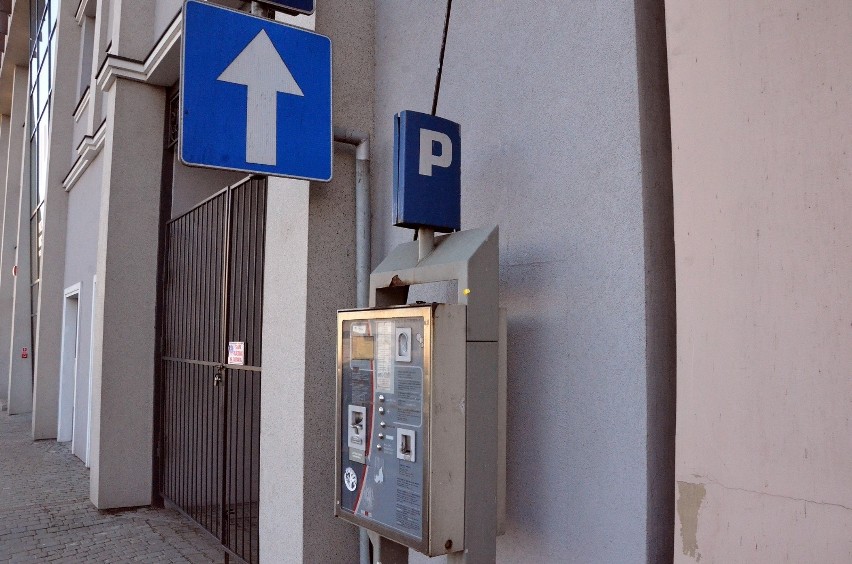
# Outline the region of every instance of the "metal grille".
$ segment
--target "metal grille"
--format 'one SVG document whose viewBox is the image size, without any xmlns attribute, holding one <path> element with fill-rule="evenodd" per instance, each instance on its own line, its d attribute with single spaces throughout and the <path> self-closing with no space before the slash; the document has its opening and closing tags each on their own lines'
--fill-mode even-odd
<svg viewBox="0 0 852 564">
<path fill-rule="evenodd" d="M 263 276 L 266 205 L 266 181 L 262 178 L 251 178 L 225 189 L 167 225 L 165 288 L 163 294 L 162 348 L 159 455 L 161 495 L 221 540 L 228 552 L 249 562 L 258 562 L 259 470 L 259 442 Z M 245 366 L 227 365 L 227 345 L 234 341 L 245 342 Z"/>
<path fill-rule="evenodd" d="M 179 137 L 179 121 L 180 117 L 179 104 L 179 94 L 176 94 L 169 100 L 168 109 L 167 136 L 166 141 L 166 147 L 169 148 L 176 145 Z"/>
</svg>

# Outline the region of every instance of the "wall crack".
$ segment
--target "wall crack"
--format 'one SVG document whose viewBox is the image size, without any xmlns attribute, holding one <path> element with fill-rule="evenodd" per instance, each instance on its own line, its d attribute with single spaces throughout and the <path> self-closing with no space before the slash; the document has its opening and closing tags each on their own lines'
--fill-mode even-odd
<svg viewBox="0 0 852 564">
<path fill-rule="evenodd" d="M 739 487 L 728 486 L 714 479 L 707 477 L 695 475 L 695 477 L 704 481 L 709 484 L 715 485 L 729 491 L 735 491 L 778 498 L 793 501 L 803 502 L 823 506 L 837 507 L 848 511 L 852 511 L 852 507 L 847 506 L 842 504 L 823 501 L 819 501 L 808 499 L 766 492 L 761 492 Z M 677 482 L 680 484 L 685 482 Z"/>
</svg>

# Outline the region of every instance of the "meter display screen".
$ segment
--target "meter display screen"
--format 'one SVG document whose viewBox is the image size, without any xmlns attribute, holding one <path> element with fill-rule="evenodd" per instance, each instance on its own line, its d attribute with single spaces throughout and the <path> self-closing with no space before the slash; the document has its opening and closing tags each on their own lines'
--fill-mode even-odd
<svg viewBox="0 0 852 564">
<path fill-rule="evenodd" d="M 424 535 L 424 381 L 424 361 L 428 344 L 424 331 L 428 329 L 423 317 L 391 317 L 381 318 L 344 320 L 342 325 L 340 431 L 340 509 L 416 541 L 422 540 Z"/>
</svg>

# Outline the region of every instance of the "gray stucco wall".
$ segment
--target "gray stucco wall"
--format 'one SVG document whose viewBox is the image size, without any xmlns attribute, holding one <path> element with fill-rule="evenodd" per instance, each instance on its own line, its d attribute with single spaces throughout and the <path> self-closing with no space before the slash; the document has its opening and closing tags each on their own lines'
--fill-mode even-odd
<svg viewBox="0 0 852 564">
<path fill-rule="evenodd" d="M 335 143 L 334 178 L 330 183 L 310 183 L 271 178 L 269 182 L 263 321 L 263 382 L 260 441 L 260 562 L 355 562 L 358 558 L 358 529 L 333 517 L 335 480 L 333 447 L 334 425 L 336 310 L 355 306 L 354 199 L 354 150 L 349 146 Z M 330 36 L 334 45 L 333 74 L 333 121 L 336 126 L 369 132 L 373 121 L 373 3 L 360 0 L 325 0 L 318 4 L 315 31 Z M 305 17 L 302 24 L 312 27 Z"/>
<path fill-rule="evenodd" d="M 646 297 L 660 281 L 645 274 L 659 254 L 670 251 L 653 245 L 646 255 L 660 213 L 644 192 L 645 182 L 655 182 L 656 168 L 643 162 L 635 2 L 537 3 L 534 11 L 525 4 L 462 0 L 453 3 L 438 114 L 462 124 L 462 228 L 500 224 L 502 305 L 508 308 L 508 455 L 507 534 L 497 542 L 500 562 L 641 562 L 650 556 L 656 525 L 648 520 L 669 520 L 669 514 L 649 515 L 649 497 L 649 421 L 672 419 L 671 406 L 652 401 L 661 377 L 655 350 L 674 347 L 663 339 L 648 341 L 648 318 L 662 309 L 646 308 Z M 403 109 L 430 111 L 444 15 L 444 2 L 406 3 L 378 0 L 376 12 L 376 81 L 374 169 L 374 265 L 395 245 L 412 237 L 409 231 L 391 227 L 392 115 Z M 654 165 L 658 129 L 648 127 L 646 161 Z M 649 30 L 652 39 L 665 30 Z"/>
<path fill-rule="evenodd" d="M 194 168 L 183 165 L 175 154 L 173 161 L 172 198 L 171 218 L 175 218 L 194 208 L 197 204 L 230 185 L 237 183 L 247 175 L 243 172 L 227 171 L 215 169 Z"/>
<path fill-rule="evenodd" d="M 102 161 L 99 156 L 89 166 L 68 195 L 68 213 L 66 243 L 65 280 L 64 288 L 80 283 L 78 338 L 77 381 L 75 400 L 74 454 L 85 460 L 86 451 L 91 353 L 93 284 L 96 268 L 102 174 Z"/>
<path fill-rule="evenodd" d="M 155 40 L 160 37 L 177 15 L 182 8 L 183 4 L 183 0 L 158 0 L 154 7 L 154 24 L 152 34 Z"/>
</svg>

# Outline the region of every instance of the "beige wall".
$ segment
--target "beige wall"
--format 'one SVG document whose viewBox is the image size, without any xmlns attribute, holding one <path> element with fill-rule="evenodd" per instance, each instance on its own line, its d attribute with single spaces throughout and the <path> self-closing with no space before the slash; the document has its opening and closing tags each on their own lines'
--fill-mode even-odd
<svg viewBox="0 0 852 564">
<path fill-rule="evenodd" d="M 675 526 L 676 560 L 712 562 L 852 561 L 852 297 L 852 11 L 849 0 L 666 1 L 672 134 L 677 287 L 678 370 L 676 463 L 677 511 Z"/>
</svg>

